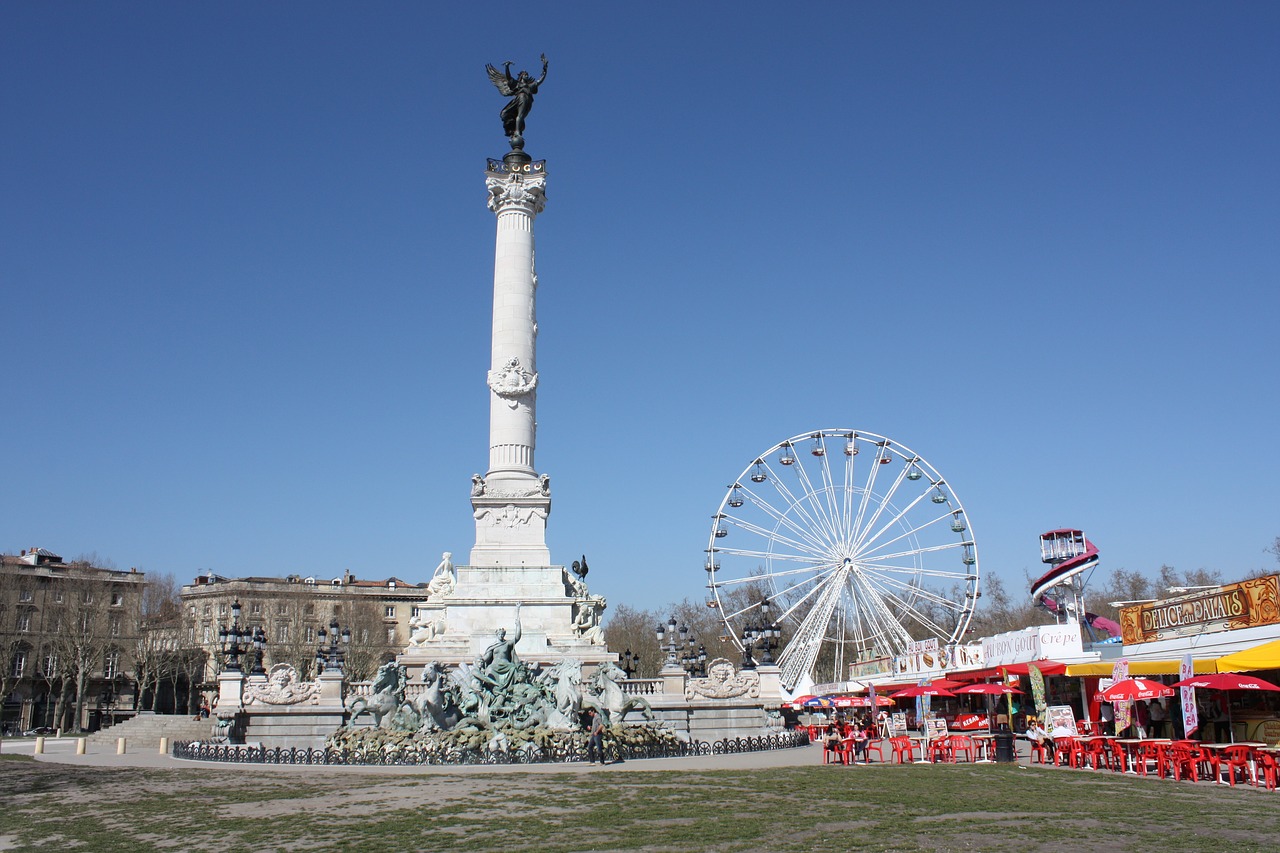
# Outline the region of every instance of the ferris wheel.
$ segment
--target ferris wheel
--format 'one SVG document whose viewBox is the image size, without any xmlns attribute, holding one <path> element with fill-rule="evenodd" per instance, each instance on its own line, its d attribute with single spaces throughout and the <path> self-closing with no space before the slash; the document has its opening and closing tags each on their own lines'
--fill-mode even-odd
<svg viewBox="0 0 1280 853">
<path fill-rule="evenodd" d="M 778 658 L 784 685 L 791 690 L 806 674 L 818 681 L 844 681 L 846 663 L 867 657 L 902 655 L 913 640 L 959 641 L 967 629 L 979 594 L 977 547 L 966 512 L 952 488 L 932 465 L 905 445 L 862 430 L 830 429 L 798 435 L 774 445 L 754 459 L 729 487 L 712 521 L 705 562 L 710 607 L 718 607 L 733 642 L 741 647 L 764 612 L 772 612 L 791 636 Z M 772 605 L 762 612 L 762 600 Z"/>
</svg>

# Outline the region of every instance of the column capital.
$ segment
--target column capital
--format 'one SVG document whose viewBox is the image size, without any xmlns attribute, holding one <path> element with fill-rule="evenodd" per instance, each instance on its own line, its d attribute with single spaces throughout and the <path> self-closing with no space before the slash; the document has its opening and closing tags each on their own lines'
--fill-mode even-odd
<svg viewBox="0 0 1280 853">
<path fill-rule="evenodd" d="M 513 209 L 521 211 L 531 216 L 541 213 L 545 206 L 546 200 L 545 192 L 546 176 L 542 172 L 526 174 L 518 172 L 507 172 L 501 173 L 489 171 L 486 175 L 486 186 L 490 194 L 487 204 L 490 210 L 497 213 Z"/>
</svg>

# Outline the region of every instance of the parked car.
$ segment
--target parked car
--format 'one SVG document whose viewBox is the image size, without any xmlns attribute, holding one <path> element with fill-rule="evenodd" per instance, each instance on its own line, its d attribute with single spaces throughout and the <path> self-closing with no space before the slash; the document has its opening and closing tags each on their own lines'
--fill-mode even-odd
<svg viewBox="0 0 1280 853">
<path fill-rule="evenodd" d="M 25 737 L 47 736 L 52 735 L 56 732 L 53 728 L 44 726 L 34 728 L 25 731 L 21 734 Z"/>
</svg>

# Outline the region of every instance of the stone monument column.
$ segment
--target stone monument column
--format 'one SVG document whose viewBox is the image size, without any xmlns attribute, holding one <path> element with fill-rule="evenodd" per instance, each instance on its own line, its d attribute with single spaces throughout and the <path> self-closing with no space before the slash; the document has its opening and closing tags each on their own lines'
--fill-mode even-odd
<svg viewBox="0 0 1280 853">
<path fill-rule="evenodd" d="M 536 441 L 536 392 L 538 381 L 536 362 L 536 276 L 533 224 L 545 205 L 545 161 L 534 161 L 521 151 L 511 151 L 502 161 L 490 160 L 486 175 L 489 207 L 497 216 L 491 357 L 487 379 L 490 395 L 489 466 L 486 474 L 473 480 L 471 501 L 476 524 L 476 542 L 470 556 L 471 566 L 549 566 L 550 557 L 545 541 L 546 520 L 551 507 L 549 478 L 537 474 L 534 464 Z"/>
</svg>

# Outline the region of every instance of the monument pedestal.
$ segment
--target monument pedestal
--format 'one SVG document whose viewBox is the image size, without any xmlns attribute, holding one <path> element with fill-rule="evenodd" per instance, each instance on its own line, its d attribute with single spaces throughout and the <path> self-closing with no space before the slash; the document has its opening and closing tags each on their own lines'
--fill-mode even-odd
<svg viewBox="0 0 1280 853">
<path fill-rule="evenodd" d="M 554 664 L 569 656 L 583 662 L 589 669 L 605 661 L 617 662 L 618 656 L 605 648 L 599 630 L 578 628 L 583 608 L 595 612 L 591 622 L 597 622 L 605 601 L 590 595 L 584 583 L 560 566 L 458 566 L 456 588 L 444 595 L 431 597 L 417 607 L 417 624 L 423 626 L 397 660 L 409 669 L 411 677 L 415 676 L 432 661 L 451 666 L 474 663 L 495 640 L 498 628 L 514 636 L 518 603 L 521 634 L 515 652 L 528 664 Z"/>
</svg>

